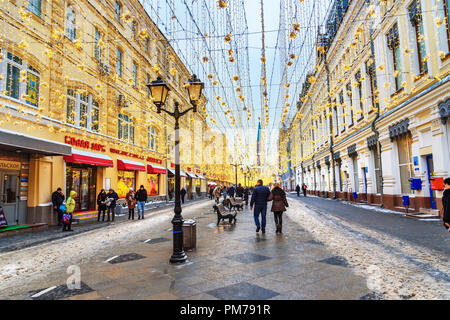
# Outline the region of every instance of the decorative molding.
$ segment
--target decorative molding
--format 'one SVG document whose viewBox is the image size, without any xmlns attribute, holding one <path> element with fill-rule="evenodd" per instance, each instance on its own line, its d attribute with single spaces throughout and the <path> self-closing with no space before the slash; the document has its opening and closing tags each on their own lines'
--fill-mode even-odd
<svg viewBox="0 0 450 320">
<path fill-rule="evenodd" d="M 449 118 L 450 114 L 450 98 L 445 101 L 438 104 L 439 113 L 442 123 L 443 124 L 445 125 L 448 118 Z"/>
<path fill-rule="evenodd" d="M 369 150 L 375 149 L 377 147 L 378 137 L 377 135 L 373 135 L 367 138 L 367 146 Z"/>
<path fill-rule="evenodd" d="M 357 155 L 357 151 L 356 150 L 357 146 L 356 143 L 351 145 L 347 148 L 347 153 L 350 158 Z"/>
<path fill-rule="evenodd" d="M 389 127 L 389 136 L 391 140 L 392 141 L 405 135 L 410 134 L 409 125 L 410 120 L 408 118 L 406 119 L 401 121 Z"/>
</svg>

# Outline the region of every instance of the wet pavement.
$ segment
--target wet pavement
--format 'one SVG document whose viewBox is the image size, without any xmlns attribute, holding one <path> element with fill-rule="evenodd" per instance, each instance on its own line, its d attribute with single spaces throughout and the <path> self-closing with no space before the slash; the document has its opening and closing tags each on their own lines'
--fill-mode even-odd
<svg viewBox="0 0 450 320">
<path fill-rule="evenodd" d="M 409 242 L 412 244 L 435 250 L 447 255 L 450 254 L 450 235 L 442 225 L 442 221 L 419 220 L 408 217 L 404 214 L 384 211 L 380 211 L 376 206 L 368 209 L 367 205 L 350 204 L 343 201 L 340 201 L 311 196 L 306 197 L 289 194 L 290 198 L 301 202 L 307 207 L 324 216 L 338 217 L 355 225 L 366 227 Z"/>
<path fill-rule="evenodd" d="M 237 221 L 235 225 L 224 223 L 217 227 L 217 217 L 212 208 L 214 201 L 208 201 L 208 205 L 192 204 L 200 208 L 193 213 L 185 214 L 183 218 L 194 218 L 197 223 L 197 248 L 193 251 L 187 252 L 188 262 L 178 265 L 171 265 L 168 261 L 172 252 L 172 236 L 170 224 L 149 230 L 146 234 L 126 242 L 119 242 L 112 248 L 85 259 L 74 268 L 80 267 L 80 288 L 69 289 L 67 283 L 73 273 L 67 274 L 67 267 L 46 271 L 45 275 L 22 286 L 12 286 L 0 292 L 0 297 L 7 299 L 76 299 L 184 299 L 201 300 L 222 299 L 231 300 L 242 299 L 246 300 L 263 299 L 378 299 L 377 294 L 368 289 L 365 278 L 357 275 L 346 259 L 330 251 L 322 242 L 318 241 L 306 230 L 291 220 L 286 214 L 283 218 L 283 234 L 276 236 L 272 212 L 267 214 L 267 223 L 266 234 L 256 233 L 252 214 L 247 208 L 237 214 Z"/>
<path fill-rule="evenodd" d="M 97 222 L 97 219 L 90 219 L 83 221 L 79 224 L 74 223 L 72 226 L 73 232 L 62 232 L 62 226 L 50 226 L 47 230 L 31 233 L 24 233 L 0 238 L 0 253 L 9 252 L 39 245 L 52 241 L 69 237 L 82 233 L 110 226 L 115 223 L 120 223 L 128 220 L 128 214 L 116 214 L 115 218 L 115 222 L 109 222 L 103 221 Z M 168 203 L 159 204 L 153 208 L 145 211 L 145 217 L 148 218 L 155 213 L 173 206 L 173 201 Z M 182 207 L 206 200 L 203 198 L 192 200 L 186 200 Z M 135 209 L 135 218 L 137 221 L 137 209 Z"/>
</svg>

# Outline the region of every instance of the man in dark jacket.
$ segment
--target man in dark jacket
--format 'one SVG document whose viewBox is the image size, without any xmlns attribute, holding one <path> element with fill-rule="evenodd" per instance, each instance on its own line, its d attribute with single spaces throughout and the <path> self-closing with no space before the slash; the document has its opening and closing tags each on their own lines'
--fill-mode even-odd
<svg viewBox="0 0 450 320">
<path fill-rule="evenodd" d="M 61 188 L 57 188 L 57 191 L 53 192 L 52 197 L 52 201 L 54 212 L 57 214 L 58 226 L 61 226 L 62 224 L 62 217 L 63 213 L 60 209 L 60 207 L 63 203 L 65 199 L 65 197 L 63 193 Z"/>
<path fill-rule="evenodd" d="M 145 204 L 147 200 L 147 190 L 143 187 L 145 186 L 141 185 L 139 190 L 136 192 L 135 197 L 136 202 L 137 200 L 138 214 L 138 220 L 141 219 L 141 213 L 140 213 L 142 210 L 142 219 L 144 219 L 144 214 Z"/>
<path fill-rule="evenodd" d="M 230 197 L 234 198 L 235 193 L 235 189 L 234 186 L 231 186 L 228 191 Z"/>
<path fill-rule="evenodd" d="M 180 190 L 180 194 L 182 203 L 183 205 L 184 203 L 185 196 L 187 192 L 185 188 L 184 187 Z"/>
<path fill-rule="evenodd" d="M 107 208 L 107 213 L 108 217 L 107 221 L 110 221 L 110 212 L 112 216 L 112 218 L 111 219 L 113 223 L 115 219 L 115 212 L 116 202 L 119 198 L 117 193 L 112 189 L 109 189 L 109 191 L 106 198 L 107 199 L 106 203 L 108 210 Z"/>
<path fill-rule="evenodd" d="M 450 178 L 446 178 L 444 181 L 444 190 L 442 199 L 443 207 L 443 219 L 444 225 L 449 231 L 450 233 Z"/>
<path fill-rule="evenodd" d="M 244 194 L 244 189 L 241 185 L 240 183 L 236 189 L 235 194 L 236 192 L 236 197 L 238 197 L 242 198 Z"/>
<path fill-rule="evenodd" d="M 261 228 L 263 235 L 265 232 L 266 220 L 267 204 L 268 198 L 270 194 L 270 191 L 268 187 L 263 186 L 263 181 L 258 179 L 257 185 L 254 190 L 252 194 L 250 205 L 250 210 L 252 210 L 254 205 L 254 217 L 255 223 L 257 227 L 256 232 L 259 232 L 260 228 Z M 260 225 L 259 216 L 261 214 L 262 217 Z"/>
<path fill-rule="evenodd" d="M 300 195 L 300 191 L 301 189 L 299 185 L 297 183 L 296 190 L 295 188 L 298 198 Z"/>
<path fill-rule="evenodd" d="M 305 183 L 303 183 L 302 188 L 304 196 L 305 198 L 307 195 L 307 187 Z"/>
</svg>

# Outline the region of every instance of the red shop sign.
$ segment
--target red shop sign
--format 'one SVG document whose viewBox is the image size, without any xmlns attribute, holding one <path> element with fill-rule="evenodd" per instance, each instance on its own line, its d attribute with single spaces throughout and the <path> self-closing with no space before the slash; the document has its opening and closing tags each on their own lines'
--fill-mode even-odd
<svg viewBox="0 0 450 320">
<path fill-rule="evenodd" d="M 68 136 L 65 136 L 65 143 L 74 146 L 86 149 L 88 149 L 96 151 L 106 152 L 106 146 L 101 144 L 91 142 L 87 140 L 84 140 Z"/>
</svg>

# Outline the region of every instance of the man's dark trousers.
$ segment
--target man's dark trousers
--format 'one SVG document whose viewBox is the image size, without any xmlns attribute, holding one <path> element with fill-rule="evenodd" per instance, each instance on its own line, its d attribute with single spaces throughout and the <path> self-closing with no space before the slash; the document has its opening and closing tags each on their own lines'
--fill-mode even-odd
<svg viewBox="0 0 450 320">
<path fill-rule="evenodd" d="M 266 219 L 267 205 L 255 205 L 254 210 L 254 217 L 255 223 L 258 228 L 261 227 L 262 230 L 265 230 L 266 224 Z M 261 223 L 260 225 L 259 216 L 261 213 L 262 219 L 261 218 Z"/>
</svg>

